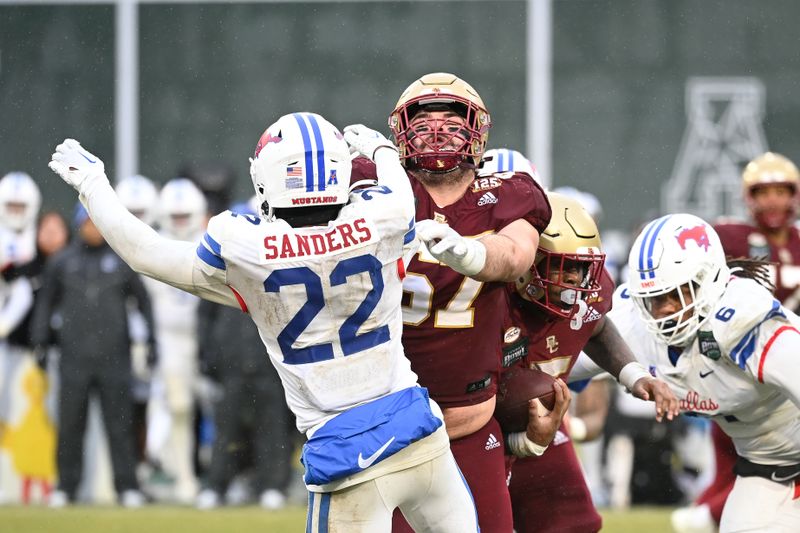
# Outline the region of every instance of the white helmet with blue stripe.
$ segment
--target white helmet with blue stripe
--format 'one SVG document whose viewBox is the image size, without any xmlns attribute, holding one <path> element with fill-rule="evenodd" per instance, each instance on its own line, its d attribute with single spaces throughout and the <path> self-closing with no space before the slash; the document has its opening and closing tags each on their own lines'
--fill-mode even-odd
<svg viewBox="0 0 800 533">
<path fill-rule="evenodd" d="M 274 209 L 319 206 L 343 204 L 347 202 L 351 169 L 351 159 L 348 146 L 339 130 L 318 114 L 299 112 L 284 116 L 267 128 L 260 138 L 251 162 L 251 176 L 259 203 L 267 216 L 272 219 Z"/>
<path fill-rule="evenodd" d="M 158 210 L 159 214 L 159 224 L 162 231 L 171 237 L 180 240 L 194 240 L 202 231 L 206 225 L 207 207 L 207 202 L 205 197 L 198 187 L 189 179 L 179 177 L 171 180 L 164 184 L 159 196 Z"/>
<path fill-rule="evenodd" d="M 20 232 L 34 225 L 41 205 L 41 193 L 36 183 L 27 173 L 15 171 L 7 174 L 0 180 L 0 225 L 4 226 L 15 231 Z"/>
<path fill-rule="evenodd" d="M 155 223 L 157 215 L 157 207 L 159 195 L 157 188 L 149 178 L 141 175 L 136 175 L 121 179 L 115 187 L 115 192 L 124 206 L 132 213 L 144 222 L 151 226 Z"/>
<path fill-rule="evenodd" d="M 723 295 L 730 276 L 724 251 L 717 233 L 709 224 L 694 215 L 686 214 L 665 215 L 647 224 L 637 237 L 630 252 L 628 264 L 630 293 L 648 329 L 669 345 L 676 346 L 686 346 L 693 340 L 698 330 L 710 316 L 715 305 Z M 651 315 L 653 298 L 674 292 L 681 304 L 681 309 L 668 316 L 656 318 Z"/>
<path fill-rule="evenodd" d="M 539 175 L 534 165 L 522 154 L 518 151 L 506 148 L 499 148 L 486 151 L 481 160 L 477 172 L 478 177 L 489 176 L 497 173 L 514 172 L 525 173 L 533 177 L 536 182 L 541 183 Z"/>
</svg>

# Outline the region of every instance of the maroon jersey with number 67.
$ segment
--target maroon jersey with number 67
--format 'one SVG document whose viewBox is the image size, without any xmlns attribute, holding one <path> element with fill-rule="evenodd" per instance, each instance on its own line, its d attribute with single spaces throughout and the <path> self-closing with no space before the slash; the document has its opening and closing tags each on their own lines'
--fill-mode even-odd
<svg viewBox="0 0 800 533">
<path fill-rule="evenodd" d="M 404 321 L 403 346 L 421 385 L 427 387 L 431 396 L 443 407 L 471 405 L 483 402 L 495 395 L 500 364 L 501 335 L 508 312 L 508 302 L 504 282 L 480 282 L 458 273 L 434 258 L 423 245 L 410 262 L 404 284 L 403 317 Z M 463 236 L 476 237 L 497 232 L 518 219 L 528 221 L 540 234 L 550 221 L 551 208 L 541 187 L 524 173 L 507 177 L 491 176 L 477 178 L 463 197 L 453 204 L 442 208 L 437 206 L 420 182 L 410 177 L 417 202 L 416 220 L 431 219 L 446 223 Z"/>
</svg>

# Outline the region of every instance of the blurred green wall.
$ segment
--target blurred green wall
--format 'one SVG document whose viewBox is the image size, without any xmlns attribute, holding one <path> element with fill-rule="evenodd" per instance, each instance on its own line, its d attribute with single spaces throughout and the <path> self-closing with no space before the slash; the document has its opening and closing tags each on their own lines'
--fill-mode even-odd
<svg viewBox="0 0 800 533">
<path fill-rule="evenodd" d="M 463 77 L 479 90 L 495 121 L 489 144 L 525 150 L 526 1 L 188 4 L 145 4 L 140 7 L 140 171 L 160 183 L 171 178 L 185 162 L 222 161 L 236 169 L 238 197 L 250 195 L 247 160 L 260 133 L 279 115 L 296 110 L 316 110 L 340 126 L 360 121 L 388 133 L 385 120 L 405 86 L 428 71 L 447 70 Z M 555 0 L 553 6 L 553 184 L 570 184 L 597 194 L 605 207 L 604 226 L 625 228 L 658 209 L 661 183 L 670 177 L 686 126 L 684 101 L 686 80 L 693 76 L 756 76 L 766 87 L 765 133 L 770 147 L 800 160 L 800 136 L 793 127 L 800 115 L 800 100 L 794 95 L 800 81 L 800 45 L 795 27 L 800 17 L 800 4 L 791 0 L 648 0 L 632 1 Z M 104 159 L 110 175 L 114 174 L 114 7 L 109 6 L 0 6 L 0 174 L 16 168 L 30 172 L 44 189 L 44 206 L 67 208 L 75 196 L 45 167 L 53 148 L 64 137 L 73 136 Z"/>
</svg>

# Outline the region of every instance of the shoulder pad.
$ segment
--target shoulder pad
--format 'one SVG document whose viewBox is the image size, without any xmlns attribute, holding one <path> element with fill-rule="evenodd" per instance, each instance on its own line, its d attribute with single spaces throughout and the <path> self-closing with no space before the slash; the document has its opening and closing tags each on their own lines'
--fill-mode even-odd
<svg viewBox="0 0 800 533">
<path fill-rule="evenodd" d="M 723 353 L 728 355 L 742 369 L 755 348 L 759 326 L 767 320 L 778 318 L 786 319 L 786 315 L 779 301 L 774 298 L 771 293 L 752 279 L 733 277 L 728 284 L 723 296 L 713 310 L 710 319 L 710 328 Z"/>
</svg>

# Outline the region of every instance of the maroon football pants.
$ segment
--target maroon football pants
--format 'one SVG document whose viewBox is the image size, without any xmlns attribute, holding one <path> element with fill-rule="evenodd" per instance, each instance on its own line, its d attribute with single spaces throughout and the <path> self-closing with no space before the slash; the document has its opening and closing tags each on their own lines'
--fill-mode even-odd
<svg viewBox="0 0 800 533">
<path fill-rule="evenodd" d="M 511 506 L 506 477 L 504 446 L 502 431 L 493 417 L 484 427 L 474 433 L 451 442 L 451 449 L 458 465 L 471 491 L 477 509 L 479 526 L 481 533 L 511 533 L 513 529 Z M 399 511 L 395 509 L 392 532 L 414 533 Z"/>
<path fill-rule="evenodd" d="M 582 533 L 599 531 L 603 521 L 595 508 L 571 440 L 566 438 L 568 434 L 562 423 L 559 433 L 541 457 L 516 458 L 512 465 L 510 487 L 515 530 L 519 533 L 548 532 L 569 532 Z"/>
</svg>

